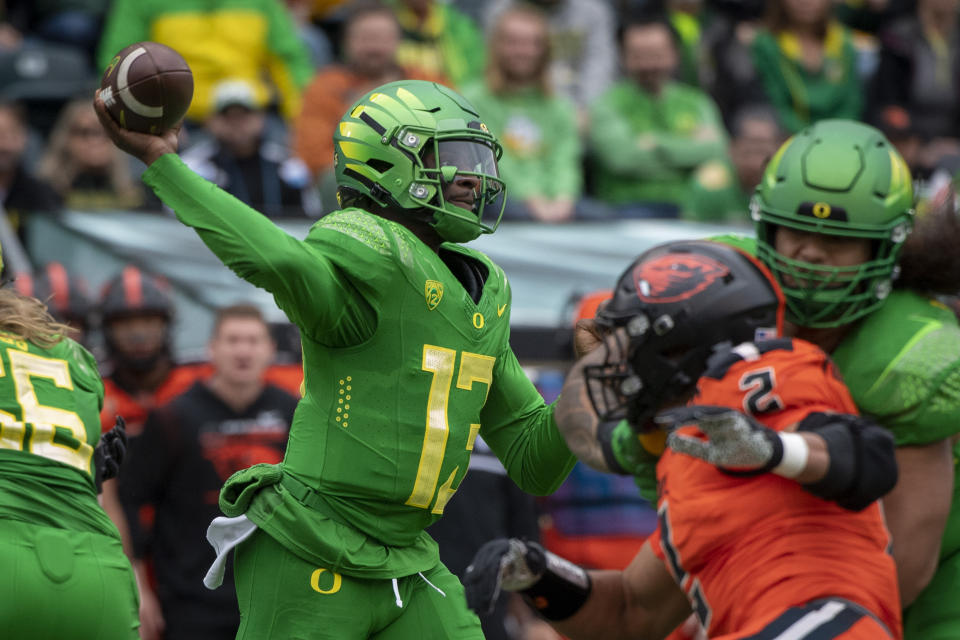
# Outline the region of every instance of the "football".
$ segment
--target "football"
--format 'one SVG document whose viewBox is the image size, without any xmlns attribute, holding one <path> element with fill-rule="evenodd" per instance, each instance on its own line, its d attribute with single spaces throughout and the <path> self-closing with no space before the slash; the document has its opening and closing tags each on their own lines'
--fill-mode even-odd
<svg viewBox="0 0 960 640">
<path fill-rule="evenodd" d="M 115 55 L 102 76 L 100 96 L 114 120 L 126 129 L 144 133 L 157 134 L 166 131 L 182 119 L 191 102 L 194 86 L 192 73 L 187 63 L 177 51 L 165 45 L 154 42 L 144 41 L 127 46 Z"/>
</svg>

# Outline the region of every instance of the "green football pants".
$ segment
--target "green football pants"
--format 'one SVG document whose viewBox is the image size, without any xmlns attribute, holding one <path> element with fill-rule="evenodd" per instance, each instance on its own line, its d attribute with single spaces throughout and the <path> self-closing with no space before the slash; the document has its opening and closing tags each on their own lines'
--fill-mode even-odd
<svg viewBox="0 0 960 640">
<path fill-rule="evenodd" d="M 88 640 L 126 640 L 139 638 L 138 599 L 134 576 L 119 540 L 100 534 L 59 529 L 0 519 L 0 635 L 6 638 L 72 638 Z"/>
<path fill-rule="evenodd" d="M 286 640 L 363 640 L 483 640 L 479 619 L 467 608 L 463 588 L 458 579 L 439 562 L 428 571 L 396 579 L 362 579 L 341 575 L 311 564 L 288 551 L 262 530 L 258 530 L 237 547 L 235 558 L 235 581 L 241 617 L 237 640 L 281 639 Z"/>
<path fill-rule="evenodd" d="M 904 613 L 904 640 L 955 640 L 960 638 L 960 553 L 956 553 L 940 564 L 934 577 L 920 595 Z"/>
</svg>

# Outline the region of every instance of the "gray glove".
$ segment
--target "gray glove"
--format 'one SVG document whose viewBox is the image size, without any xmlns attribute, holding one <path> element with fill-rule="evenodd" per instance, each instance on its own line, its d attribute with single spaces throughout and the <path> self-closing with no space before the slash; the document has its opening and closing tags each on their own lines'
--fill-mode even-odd
<svg viewBox="0 0 960 640">
<path fill-rule="evenodd" d="M 663 428 L 671 431 L 665 444 L 674 451 L 706 461 L 729 473 L 745 475 L 753 475 L 767 472 L 779 465 L 783 458 L 784 448 L 780 434 L 742 413 L 725 407 L 694 405 L 661 412 L 654 420 Z M 707 440 L 678 433 L 676 429 L 685 425 L 695 425 L 707 436 Z"/>
</svg>

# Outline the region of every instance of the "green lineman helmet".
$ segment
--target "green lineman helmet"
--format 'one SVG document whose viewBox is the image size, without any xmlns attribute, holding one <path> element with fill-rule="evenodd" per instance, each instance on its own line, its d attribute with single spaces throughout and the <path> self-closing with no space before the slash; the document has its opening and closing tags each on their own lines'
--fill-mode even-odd
<svg viewBox="0 0 960 640">
<path fill-rule="evenodd" d="M 751 215 L 756 225 L 759 258 L 770 268 L 780 283 L 786 298 L 788 319 L 801 326 L 815 328 L 845 325 L 879 308 L 884 302 L 898 273 L 897 258 L 913 224 L 913 195 L 911 175 L 902 157 L 879 131 L 865 124 L 846 120 L 823 120 L 805 129 L 787 141 L 771 159 L 751 202 Z M 872 258 L 858 266 L 838 268 L 791 259 L 778 253 L 775 248 L 775 233 L 778 226 L 827 235 L 869 239 L 872 245 Z"/>
<path fill-rule="evenodd" d="M 351 192 L 367 196 L 379 205 L 408 211 L 432 225 L 444 240 L 458 242 L 473 240 L 482 233 L 492 233 L 499 223 L 505 203 L 505 185 L 499 177 L 497 163 L 503 149 L 481 120 L 475 108 L 459 94 L 439 84 L 424 81 L 404 80 L 380 86 L 360 99 L 342 118 L 334 135 L 336 181 L 342 207 Z M 444 187 L 460 177 L 472 177 L 479 184 L 458 200 L 470 209 L 445 200 Z"/>
</svg>

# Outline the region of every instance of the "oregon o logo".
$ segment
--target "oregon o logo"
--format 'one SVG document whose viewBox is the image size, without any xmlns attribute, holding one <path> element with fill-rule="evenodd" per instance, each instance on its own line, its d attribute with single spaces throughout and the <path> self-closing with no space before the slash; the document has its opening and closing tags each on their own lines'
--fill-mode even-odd
<svg viewBox="0 0 960 640">
<path fill-rule="evenodd" d="M 828 203 L 818 202 L 813 205 L 812 212 L 814 216 L 820 219 L 824 219 L 830 217 L 831 213 L 831 207 Z"/>
<path fill-rule="evenodd" d="M 327 595 L 335 593 L 340 590 L 342 583 L 342 577 L 339 573 L 331 572 L 333 579 L 332 585 L 327 589 L 321 589 L 320 584 L 319 585 L 321 575 L 329 570 L 322 568 L 317 568 L 312 574 L 310 578 L 310 585 L 313 590 L 321 594 Z"/>
<path fill-rule="evenodd" d="M 485 323 L 484 316 L 478 312 L 473 315 L 473 323 L 474 327 L 478 329 L 482 329 Z"/>
</svg>

